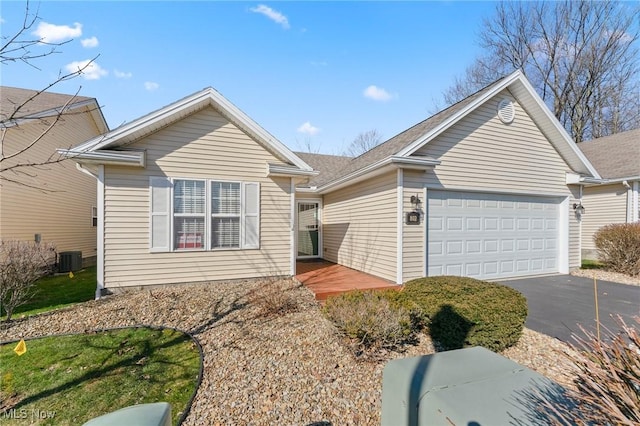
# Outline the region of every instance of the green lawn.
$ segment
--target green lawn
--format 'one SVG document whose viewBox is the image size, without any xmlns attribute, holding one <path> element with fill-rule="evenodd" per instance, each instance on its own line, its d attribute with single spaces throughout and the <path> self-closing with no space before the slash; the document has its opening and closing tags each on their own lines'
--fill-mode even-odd
<svg viewBox="0 0 640 426">
<path fill-rule="evenodd" d="M 37 281 L 33 299 L 27 304 L 17 307 L 13 314 L 13 318 L 18 318 L 22 315 L 40 313 L 72 304 L 95 299 L 96 279 L 96 267 L 94 266 L 74 273 L 73 279 L 67 274 L 59 274 L 45 277 Z M 4 316 L 4 311 L 0 312 Z"/>
<path fill-rule="evenodd" d="M 167 329 L 130 328 L 121 330 L 89 334 L 44 338 L 27 341 L 27 353 L 18 357 L 14 352 L 15 343 L 0 346 L 0 414 L 0 423 L 21 424 L 31 424 L 32 416 L 49 417 L 36 424 L 49 425 L 79 425 L 94 417 L 134 404 L 165 401 L 171 404 L 173 424 L 179 419 L 196 387 L 200 364 L 199 352 L 194 342 L 185 334 Z M 9 420 L 7 410 L 16 417 L 23 413 L 28 418 L 20 420 Z"/>
<path fill-rule="evenodd" d="M 593 260 L 584 259 L 581 265 L 581 269 L 603 269 L 606 267 L 603 263 Z"/>
</svg>

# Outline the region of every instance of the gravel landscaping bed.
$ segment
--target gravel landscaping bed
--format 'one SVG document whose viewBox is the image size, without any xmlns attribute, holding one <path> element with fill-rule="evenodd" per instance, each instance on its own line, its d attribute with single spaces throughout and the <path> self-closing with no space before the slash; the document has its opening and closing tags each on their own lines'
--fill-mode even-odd
<svg viewBox="0 0 640 426">
<path fill-rule="evenodd" d="M 577 269 L 579 270 L 572 271 L 571 275 L 590 278 L 594 277 L 598 280 L 624 284 L 631 285 L 640 286 L 640 276 L 634 277 L 627 275 L 615 272 L 608 271 L 600 269 Z"/>
<path fill-rule="evenodd" d="M 145 324 L 170 326 L 192 333 L 201 343 L 204 353 L 204 377 L 185 425 L 251 424 L 256 425 L 286 424 L 293 425 L 325 424 L 342 425 L 376 425 L 380 424 L 382 370 L 387 359 L 433 353 L 433 346 L 428 336 L 420 336 L 419 344 L 408 347 L 404 353 L 386 353 L 381 361 L 372 362 L 356 361 L 339 337 L 333 325 L 323 317 L 311 293 L 293 281 L 289 282 L 287 291 L 297 302 L 297 309 L 284 315 L 267 317 L 252 303 L 251 290 L 270 283 L 244 281 L 240 282 L 174 286 L 160 289 L 133 291 L 27 319 L 19 319 L 8 325 L 1 326 L 0 337 L 2 341 L 60 333 L 83 332 L 102 328 Z M 570 366 L 561 353 L 566 346 L 558 340 L 526 329 L 518 345 L 505 351 L 505 356 L 567 385 Z"/>
</svg>

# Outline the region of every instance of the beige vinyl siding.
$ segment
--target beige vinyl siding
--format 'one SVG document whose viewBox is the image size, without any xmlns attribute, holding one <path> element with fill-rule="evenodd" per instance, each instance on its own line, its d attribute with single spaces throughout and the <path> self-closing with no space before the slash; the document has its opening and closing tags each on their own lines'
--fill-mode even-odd
<svg viewBox="0 0 640 426">
<path fill-rule="evenodd" d="M 580 221 L 577 217 L 573 208 L 573 203 L 580 203 L 580 198 L 579 200 L 580 191 L 579 187 L 575 185 L 570 185 L 569 189 L 571 193 L 568 204 L 568 213 L 569 217 L 568 221 L 569 231 L 569 268 L 571 269 L 580 268 L 582 259 L 581 250 L 581 236 L 580 238 L 581 226 Z"/>
<path fill-rule="evenodd" d="M 323 216 L 324 258 L 328 260 L 396 282 L 397 204 L 396 192 L 397 184 L 397 173 L 393 171 L 324 195 Z"/>
<path fill-rule="evenodd" d="M 74 250 L 81 250 L 83 258 L 91 258 L 97 256 L 96 237 L 96 227 L 92 227 L 92 207 L 97 206 L 96 197 L 96 179 L 77 170 L 72 160 L 66 160 L 60 163 L 34 168 L 30 167 L 21 169 L 24 173 L 13 174 L 7 171 L 7 175 L 26 185 L 21 185 L 4 180 L 0 186 L 0 238 L 7 240 L 11 239 L 34 241 L 34 234 L 41 234 L 42 241 L 55 244 L 58 252 Z M 57 148 L 67 148 L 99 135 L 100 131 L 89 111 L 64 116 L 45 136 L 26 152 L 13 160 L 9 160 L 2 166 L 7 167 L 11 161 L 30 162 L 35 163 L 45 161 L 55 154 Z M 5 130 L 4 149 L 5 156 L 15 152 L 18 146 L 26 146 L 42 134 L 49 127 L 41 121 L 30 121 Z"/>
<path fill-rule="evenodd" d="M 572 205 L 577 193 L 577 189 L 571 190 L 566 184 L 566 172 L 572 171 L 542 133 L 526 112 L 515 100 L 507 89 L 479 107 L 419 150 L 414 154 L 430 156 L 439 159 L 442 163 L 424 175 L 425 184 L 428 188 L 439 189 L 457 189 L 478 190 L 482 192 L 505 192 L 517 194 L 568 196 Z M 569 268 L 580 267 L 580 254 L 579 223 L 573 214 L 573 210 L 569 208 Z M 497 116 L 497 105 L 505 96 L 513 100 L 515 109 L 515 120 L 510 124 L 503 124 Z"/>
<path fill-rule="evenodd" d="M 403 194 L 403 255 L 402 259 L 403 265 L 403 281 L 405 282 L 411 279 L 424 277 L 425 249 L 426 245 L 425 240 L 425 206 L 426 200 L 424 194 L 424 177 L 425 173 L 421 171 L 404 170 L 403 184 L 404 188 Z M 418 196 L 422 202 L 419 206 L 420 215 L 420 225 L 407 225 L 406 220 L 406 214 L 415 210 L 415 206 L 410 202 L 412 196 Z"/>
<path fill-rule="evenodd" d="M 145 149 L 147 154 L 147 168 L 105 166 L 105 287 L 148 285 L 249 278 L 270 275 L 290 274 L 290 178 L 266 178 L 266 162 L 277 163 L 277 159 L 260 145 L 223 117 L 211 107 L 190 116 L 179 122 L 131 145 L 132 149 Z M 165 176 L 173 178 L 214 179 L 260 182 L 260 249 L 201 251 L 182 251 L 163 253 L 151 253 L 149 247 L 149 176 Z"/>
<path fill-rule="evenodd" d="M 427 185 L 434 188 L 464 188 L 486 190 L 506 190 L 515 192 L 569 194 L 566 184 L 565 173 L 571 171 L 564 161 L 524 110 L 515 102 L 515 120 L 508 125 L 502 123 L 497 116 L 497 104 L 504 97 L 514 98 L 505 90 L 488 101 L 418 151 L 416 155 L 425 155 L 435 157 L 443 162 L 435 168 L 435 173 L 427 173 Z"/>
<path fill-rule="evenodd" d="M 585 212 L 582 218 L 582 248 L 586 250 L 595 250 L 596 248 L 592 238 L 599 228 L 606 225 L 616 223 L 625 223 L 627 218 L 627 189 L 621 184 L 607 185 L 588 187 L 583 188 L 583 196 L 582 203 L 585 209 Z"/>
</svg>

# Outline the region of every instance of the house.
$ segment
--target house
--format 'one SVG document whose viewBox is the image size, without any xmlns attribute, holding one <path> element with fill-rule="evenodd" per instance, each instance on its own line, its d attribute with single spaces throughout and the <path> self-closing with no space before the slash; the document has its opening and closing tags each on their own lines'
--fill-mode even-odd
<svg viewBox="0 0 640 426">
<path fill-rule="evenodd" d="M 79 170 L 71 159 L 57 162 L 56 148 L 70 147 L 109 131 L 108 126 L 95 99 L 87 97 L 1 86 L 0 91 L 0 124 L 2 156 L 0 167 L 3 171 L 0 180 L 0 240 L 40 241 L 54 243 L 58 252 L 71 251 L 81 251 L 84 263 L 95 262 L 97 254 L 96 236 L 97 220 L 96 188 L 95 179 Z M 31 166 L 13 168 L 17 164 L 31 164 Z"/>
<path fill-rule="evenodd" d="M 601 178 L 542 101 L 519 70 L 355 158 L 293 153 L 212 88 L 205 89 L 65 152 L 98 177 L 98 290 L 117 287 L 247 278 L 266 275 L 295 274 L 297 259 L 319 257 L 399 283 L 426 275 L 465 275 L 487 279 L 564 272 L 580 266 L 580 216 L 573 206 L 580 203 L 580 189 L 585 178 Z"/>
<path fill-rule="evenodd" d="M 603 179 L 596 182 L 587 183 L 583 190 L 583 203 L 586 213 L 582 220 L 582 254 L 584 258 L 597 260 L 597 253 L 593 238 L 598 229 L 608 224 L 638 222 L 640 217 L 640 128 L 580 143 L 578 146 Z"/>
</svg>

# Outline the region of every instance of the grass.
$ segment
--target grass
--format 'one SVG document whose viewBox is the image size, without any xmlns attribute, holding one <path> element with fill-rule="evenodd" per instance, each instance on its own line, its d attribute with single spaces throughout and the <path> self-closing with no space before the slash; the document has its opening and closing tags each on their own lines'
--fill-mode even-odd
<svg viewBox="0 0 640 426">
<path fill-rule="evenodd" d="M 134 404 L 165 401 L 171 404 L 173 421 L 175 425 L 195 389 L 200 365 L 199 351 L 193 341 L 183 333 L 167 329 L 129 328 L 92 334 L 50 337 L 27 341 L 27 352 L 19 357 L 13 351 L 15 343 L 0 346 L 0 414 L 0 420 L 8 419 L 7 409 L 16 416 L 23 412 L 25 416 L 24 423 L 29 424 L 34 414 L 46 418 L 36 423 L 43 425 L 75 425 L 82 424 L 92 418 Z M 10 424 L 21 424 L 14 421 Z"/>
<path fill-rule="evenodd" d="M 597 260 L 582 259 L 581 269 L 604 269 L 605 265 Z"/>
<path fill-rule="evenodd" d="M 60 274 L 44 277 L 37 281 L 35 285 L 35 293 L 33 299 L 27 304 L 17 307 L 13 315 L 14 318 L 18 318 L 22 315 L 31 315 L 44 312 L 74 304 L 95 299 L 96 279 L 96 267 L 93 266 L 74 273 L 74 277 L 70 278 L 68 274 Z M 4 311 L 1 311 L 2 317 L 0 319 L 4 319 Z"/>
</svg>

